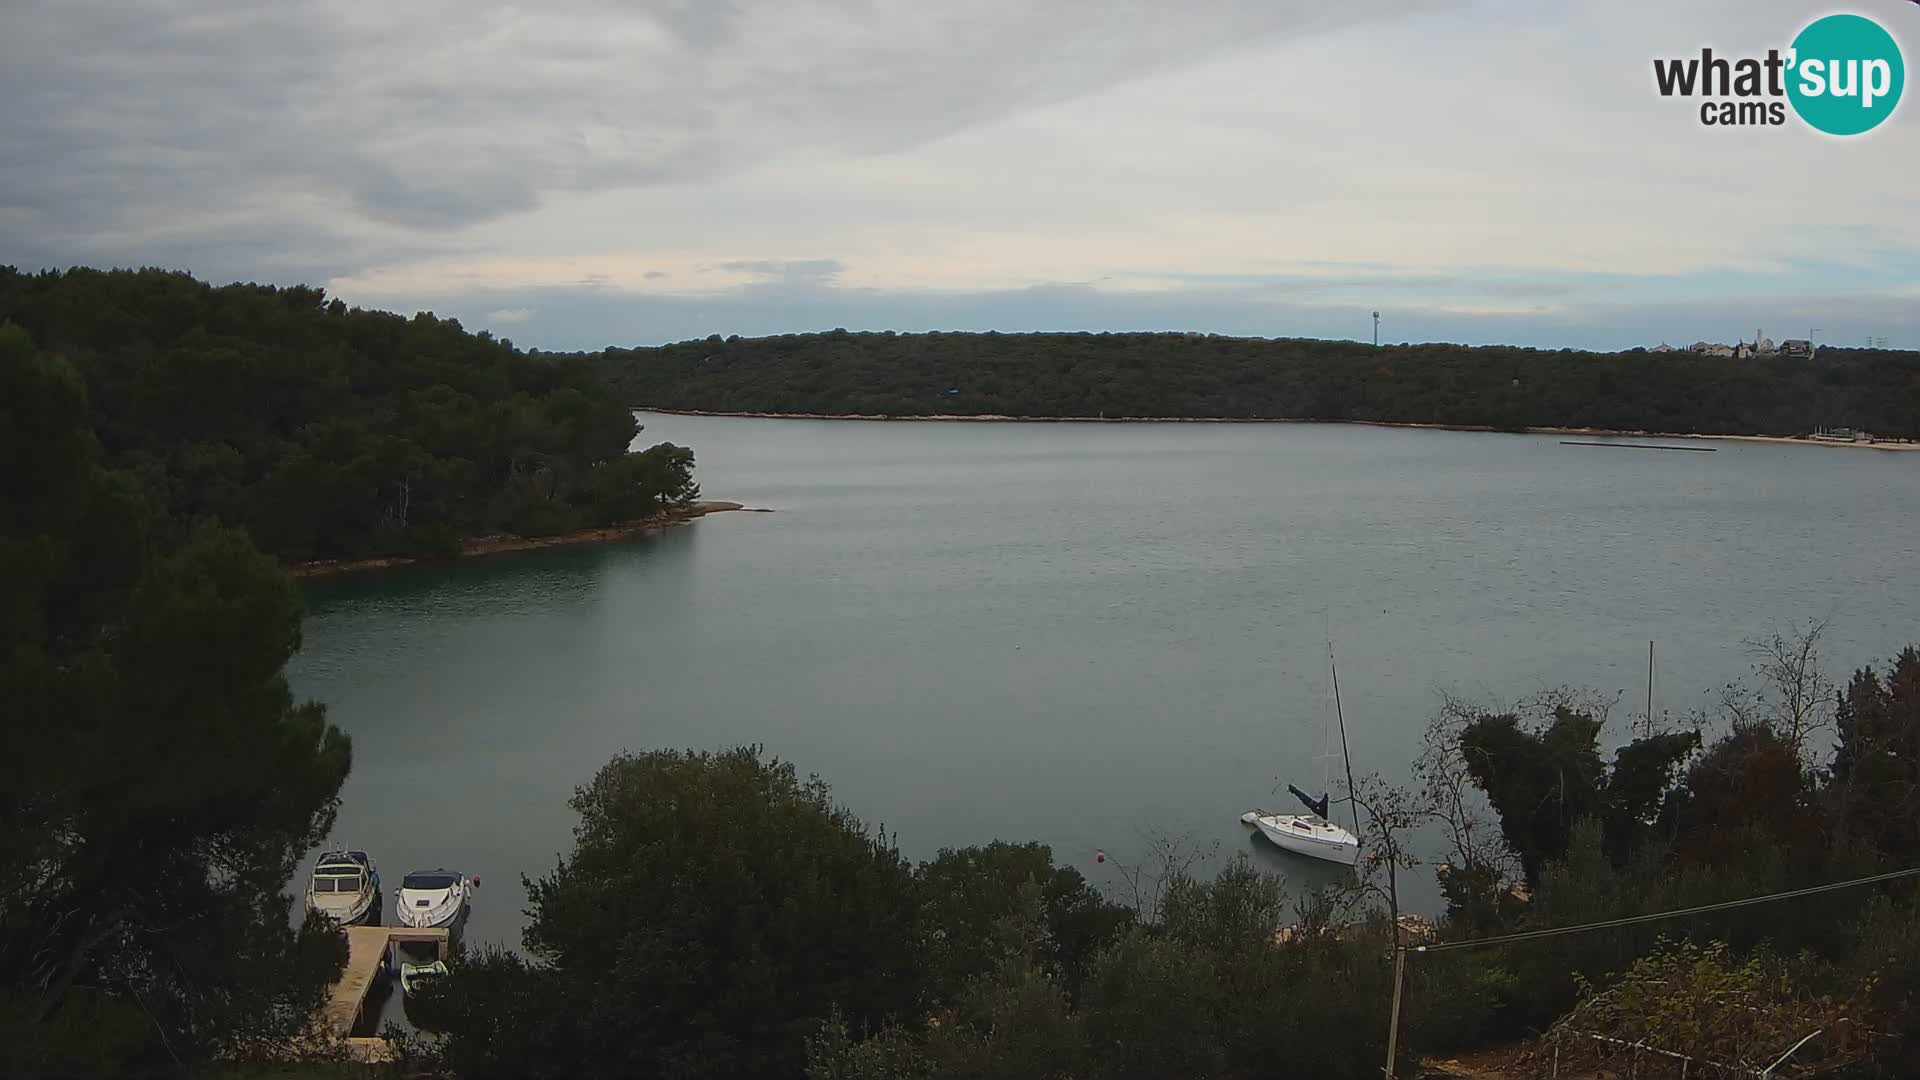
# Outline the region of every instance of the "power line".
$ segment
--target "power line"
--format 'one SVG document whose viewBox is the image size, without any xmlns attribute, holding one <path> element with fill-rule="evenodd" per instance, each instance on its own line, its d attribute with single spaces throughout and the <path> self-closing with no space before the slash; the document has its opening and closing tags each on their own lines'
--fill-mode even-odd
<svg viewBox="0 0 1920 1080">
<path fill-rule="evenodd" d="M 1389 1053 L 1384 1075 L 1390 1080 L 1395 1076 L 1392 1032 L 1398 1028 L 1400 1009 L 1400 994 L 1406 954 L 1410 952 L 1423 954 L 1512 943 L 1549 937 L 1624 926 L 1802 897 L 1848 888 L 1891 881 L 1920 875 L 1920 866 L 1903 870 L 1772 894 L 1573 926 L 1522 932 L 1495 937 L 1410 947 L 1400 946 L 1395 949 L 1394 994 L 1390 1020 Z"/>
<path fill-rule="evenodd" d="M 1920 866 L 1872 876 L 1777 893 L 1669 911 L 1645 914 L 1568 927 L 1549 928 L 1486 938 L 1408 947 L 1406 952 L 1429 953 L 1495 945 L 1617 927 L 1802 897 L 1842 889 L 1890 881 L 1920 875 Z"/>
</svg>

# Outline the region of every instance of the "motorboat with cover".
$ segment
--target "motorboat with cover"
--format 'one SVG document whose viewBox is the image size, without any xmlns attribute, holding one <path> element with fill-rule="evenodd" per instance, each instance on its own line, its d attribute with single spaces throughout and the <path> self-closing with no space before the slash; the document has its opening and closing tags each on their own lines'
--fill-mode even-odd
<svg viewBox="0 0 1920 1080">
<path fill-rule="evenodd" d="M 381 883 L 377 869 L 366 851 L 348 849 L 325 852 L 319 856 L 307 886 L 306 905 L 308 910 L 328 917 L 344 925 L 379 924 L 381 912 Z"/>
<path fill-rule="evenodd" d="M 401 926 L 417 928 L 433 928 L 454 927 L 463 921 L 468 911 L 472 893 L 480 885 L 477 877 L 470 878 L 443 868 L 419 870 L 406 874 L 396 892 L 396 917 Z"/>
</svg>

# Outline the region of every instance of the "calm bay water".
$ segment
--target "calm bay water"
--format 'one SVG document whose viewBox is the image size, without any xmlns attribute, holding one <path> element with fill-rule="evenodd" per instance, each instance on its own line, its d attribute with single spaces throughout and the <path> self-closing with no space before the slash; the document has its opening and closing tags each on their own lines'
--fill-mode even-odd
<svg viewBox="0 0 1920 1080">
<path fill-rule="evenodd" d="M 290 669 L 296 692 L 324 701 L 356 749 L 335 838 L 372 851 L 391 887 L 409 869 L 442 865 L 483 877 L 468 939 L 517 944 L 525 899 L 519 875 L 545 873 L 571 844 L 570 792 L 618 751 L 756 743 L 831 782 L 840 801 L 895 833 L 909 857 L 990 839 L 1040 839 L 1102 886 L 1122 885 L 1096 848 L 1129 862 L 1145 853 L 1150 830 L 1253 855 L 1307 887 L 1326 879 L 1327 868 L 1251 843 L 1237 816 L 1252 805 L 1285 806 L 1284 782 L 1318 787 L 1328 712 L 1326 634 L 1335 640 L 1355 771 L 1402 779 L 1442 689 L 1509 699 L 1564 682 L 1624 693 L 1615 720 L 1643 707 L 1647 640 L 1658 640 L 1657 710 L 1686 711 L 1747 670 L 1742 638 L 1812 617 L 1832 617 L 1826 645 L 1836 677 L 1920 639 L 1920 454 L 1721 442 L 1714 454 L 1562 446 L 1552 437 L 1309 425 L 873 423 L 647 416 L 641 441 L 692 445 L 706 496 L 773 508 L 773 514 L 722 514 L 639 541 L 312 582 L 304 648 Z"/>
</svg>

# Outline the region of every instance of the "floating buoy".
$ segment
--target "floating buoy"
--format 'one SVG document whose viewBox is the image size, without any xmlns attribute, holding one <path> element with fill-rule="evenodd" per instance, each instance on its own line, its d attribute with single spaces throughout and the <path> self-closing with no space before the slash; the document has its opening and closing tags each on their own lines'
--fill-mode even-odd
<svg viewBox="0 0 1920 1080">
<path fill-rule="evenodd" d="M 1096 862 L 1101 863 L 1105 862 L 1106 856 L 1103 850 L 1096 849 Z"/>
</svg>

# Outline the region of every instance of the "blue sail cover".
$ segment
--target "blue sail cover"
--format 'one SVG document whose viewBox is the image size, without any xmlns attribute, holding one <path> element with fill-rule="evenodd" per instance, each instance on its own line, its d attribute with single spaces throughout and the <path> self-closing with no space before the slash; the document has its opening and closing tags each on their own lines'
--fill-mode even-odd
<svg viewBox="0 0 1920 1080">
<path fill-rule="evenodd" d="M 1294 785 L 1288 784 L 1289 791 L 1305 805 L 1306 805 L 1313 814 L 1322 818 L 1327 818 L 1329 798 L 1326 794 L 1316 800 Z"/>
</svg>

